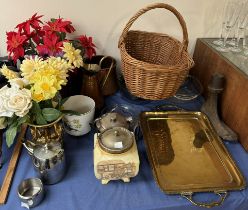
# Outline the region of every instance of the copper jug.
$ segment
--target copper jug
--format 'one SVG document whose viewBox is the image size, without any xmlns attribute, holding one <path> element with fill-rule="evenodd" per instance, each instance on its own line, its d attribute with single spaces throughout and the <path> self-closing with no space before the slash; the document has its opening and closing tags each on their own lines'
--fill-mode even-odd
<svg viewBox="0 0 248 210">
<path fill-rule="evenodd" d="M 116 62 L 114 58 L 110 56 L 94 56 L 98 59 L 100 59 L 99 64 L 100 68 L 101 68 L 98 74 L 99 80 L 101 83 L 101 90 L 104 96 L 112 95 L 113 94 L 118 90 L 118 86 L 116 74 Z"/>
<path fill-rule="evenodd" d="M 90 59 L 85 59 L 84 62 L 84 69 L 92 71 L 97 72 L 98 81 L 100 86 L 100 88 L 102 95 L 106 96 L 114 94 L 118 89 L 118 86 L 116 74 L 116 62 L 114 58 L 110 56 L 109 56 L 98 55 L 94 56 Z"/>
<path fill-rule="evenodd" d="M 98 80 L 97 73 L 86 70 L 83 73 L 83 82 L 81 90 L 81 94 L 84 95 L 91 97 L 95 102 L 96 104 L 96 109 L 100 110 L 103 106 L 104 105 L 104 101 L 103 96 L 100 89 L 100 85 Z"/>
</svg>

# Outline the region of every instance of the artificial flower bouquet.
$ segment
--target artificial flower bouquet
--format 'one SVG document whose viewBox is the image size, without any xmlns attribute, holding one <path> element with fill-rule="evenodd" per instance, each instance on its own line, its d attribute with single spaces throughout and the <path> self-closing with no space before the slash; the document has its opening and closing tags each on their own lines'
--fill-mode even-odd
<svg viewBox="0 0 248 210">
<path fill-rule="evenodd" d="M 53 19 L 42 26 L 43 22 L 39 19 L 42 17 L 35 14 L 28 20 L 16 26 L 18 32 L 7 32 L 7 48 L 10 57 L 15 62 L 21 58 L 20 72 L 13 71 L 5 65 L 0 69 L 0 73 L 8 79 L 8 84 L 0 89 L 0 129 L 7 127 L 6 134 L 7 145 L 11 146 L 18 131 L 23 123 L 27 123 L 39 125 L 44 125 L 52 122 L 59 118 L 64 113 L 74 113 L 69 110 L 63 110 L 62 106 L 66 99 L 61 99 L 59 92 L 63 85 L 67 84 L 68 73 L 76 68 L 83 66 L 83 57 L 91 58 L 95 53 L 95 46 L 92 42 L 92 37 L 81 36 L 76 40 L 71 41 L 66 39 L 66 34 L 75 31 L 70 21 L 65 21 L 61 18 L 57 19 Z"/>
<path fill-rule="evenodd" d="M 11 31 L 6 33 L 7 37 L 7 50 L 11 59 L 15 62 L 19 59 L 23 59 L 25 55 L 39 55 L 43 57 L 50 56 L 61 56 L 60 54 L 62 50 L 61 47 L 70 40 L 66 39 L 66 35 L 71 33 L 75 31 L 71 21 L 66 20 L 62 19 L 64 18 L 52 19 L 44 24 L 41 20 L 42 16 L 38 16 L 35 13 L 31 18 L 17 25 L 16 28 L 17 31 Z M 78 51 L 71 51 L 67 53 L 67 56 L 70 57 L 72 62 L 75 61 L 74 65 L 79 68 L 82 63 L 81 62 L 77 63 L 75 59 L 80 59 L 78 56 L 79 52 L 83 58 L 85 54 L 89 58 L 96 54 L 95 47 L 94 43 L 92 41 L 92 37 L 88 37 L 85 35 L 80 35 L 77 39 L 70 41 L 73 46 L 80 50 Z"/>
</svg>

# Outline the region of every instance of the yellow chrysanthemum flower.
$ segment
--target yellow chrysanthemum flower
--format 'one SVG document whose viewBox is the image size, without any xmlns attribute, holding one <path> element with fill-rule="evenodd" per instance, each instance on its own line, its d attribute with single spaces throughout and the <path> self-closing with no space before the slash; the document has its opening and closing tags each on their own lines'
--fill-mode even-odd
<svg viewBox="0 0 248 210">
<path fill-rule="evenodd" d="M 67 84 L 67 80 L 68 74 L 64 72 L 57 69 L 54 69 L 54 74 L 56 77 L 58 84 L 60 88 L 58 89 L 61 89 L 60 85 L 65 85 Z"/>
<path fill-rule="evenodd" d="M 72 45 L 72 44 L 68 42 L 64 42 L 62 49 L 64 53 L 64 57 L 68 60 L 69 64 L 74 66 L 75 67 L 79 68 L 79 67 L 83 66 L 83 59 L 80 53 L 82 52 L 78 49 L 75 49 Z"/>
<path fill-rule="evenodd" d="M 59 79 L 57 80 L 64 80 L 63 84 L 66 84 L 67 82 L 68 73 L 69 69 L 71 69 L 72 68 L 70 64 L 65 60 L 59 57 L 51 57 L 47 60 L 48 62 L 49 68 L 51 68 L 54 70 L 53 74 Z"/>
<path fill-rule="evenodd" d="M 50 57 L 45 60 L 43 60 L 37 56 L 36 58 L 25 59 L 21 66 L 22 76 L 29 81 L 30 86 L 31 84 L 32 100 L 39 102 L 45 100 L 52 99 L 61 88 L 61 86 L 67 84 L 68 71 L 71 66 L 65 59 L 58 57 Z"/>
<path fill-rule="evenodd" d="M 30 79 L 30 83 L 33 84 L 34 84 L 40 81 L 43 77 L 47 77 L 48 78 L 52 77 L 56 79 L 56 83 L 53 85 L 55 86 L 57 90 L 59 90 L 61 89 L 61 85 L 65 85 L 67 83 L 67 79 L 66 78 L 68 75 L 63 71 L 62 71 L 59 69 L 52 68 L 51 66 L 47 65 L 47 67 L 34 73 L 32 77 Z"/>
<path fill-rule="evenodd" d="M 47 64 L 47 62 L 42 60 L 40 57 L 36 56 L 34 58 L 26 59 L 23 61 L 20 67 L 20 69 L 22 73 L 21 74 L 25 79 L 30 80 L 30 79 L 36 71 L 43 69 Z"/>
<path fill-rule="evenodd" d="M 11 70 L 5 65 L 7 64 L 4 64 L 0 70 L 0 71 L 2 74 L 3 75 L 8 79 L 8 80 L 13 79 L 19 78 L 19 74 L 18 73 Z"/>
<path fill-rule="evenodd" d="M 61 71 L 68 72 L 69 68 L 71 68 L 71 66 L 66 60 L 61 58 L 62 57 L 49 57 L 47 61 L 48 61 L 48 65 L 56 69 L 60 69 Z"/>
<path fill-rule="evenodd" d="M 45 100 L 43 94 L 42 93 L 38 93 L 33 90 L 31 90 L 32 92 L 32 99 L 37 102 L 39 102 Z"/>
<path fill-rule="evenodd" d="M 40 80 L 35 82 L 31 89 L 32 95 L 32 99 L 38 102 L 43 101 L 41 100 L 46 100 L 51 99 L 54 97 L 58 90 L 56 89 L 55 84 L 57 83 L 56 78 L 55 76 L 47 76 L 49 77 L 44 76 L 40 78 Z"/>
</svg>

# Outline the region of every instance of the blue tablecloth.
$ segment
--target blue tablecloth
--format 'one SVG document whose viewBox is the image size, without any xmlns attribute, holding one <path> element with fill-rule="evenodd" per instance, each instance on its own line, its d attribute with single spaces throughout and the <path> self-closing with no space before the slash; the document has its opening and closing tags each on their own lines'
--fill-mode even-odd
<svg viewBox="0 0 248 210">
<path fill-rule="evenodd" d="M 65 147 L 67 162 L 67 172 L 64 178 L 60 183 L 53 185 L 45 186 L 46 195 L 42 203 L 34 209 L 47 210 L 47 209 L 70 210 L 79 210 L 83 209 L 100 210 L 122 210 L 126 209 L 131 210 L 165 210 L 173 209 L 177 210 L 196 209 L 203 209 L 193 205 L 179 195 L 167 195 L 162 192 L 154 181 L 146 153 L 144 143 L 142 139 L 137 139 L 140 161 L 140 167 L 139 174 L 128 183 L 124 183 L 121 181 L 111 181 L 106 185 L 102 185 L 100 181 L 95 178 L 93 164 L 93 132 L 81 137 L 73 137 L 65 134 Z M 24 179 L 37 176 L 33 168 L 31 159 L 25 150 L 23 149 L 6 205 L 0 207 L 4 210 L 10 210 L 21 209 L 19 200 L 17 194 L 17 185 Z M 248 210 L 248 189 L 240 191 L 230 192 L 223 205 L 219 207 L 215 207 L 212 209 L 237 210 Z M 239 143 L 230 143 L 226 142 L 225 144 L 245 177 L 248 178 L 248 155 Z M 140 101 L 132 103 L 132 107 L 141 110 L 141 111 L 151 109 L 162 102 L 154 102 Z M 127 104 L 131 103 L 119 93 L 118 93 L 106 100 L 106 104 L 117 103 Z M 184 108 L 188 107 L 190 110 L 198 110 L 201 104 L 199 100 L 193 102 L 179 104 Z M 209 201 L 216 198 L 210 193 L 201 193 L 196 196 L 199 200 Z"/>
</svg>

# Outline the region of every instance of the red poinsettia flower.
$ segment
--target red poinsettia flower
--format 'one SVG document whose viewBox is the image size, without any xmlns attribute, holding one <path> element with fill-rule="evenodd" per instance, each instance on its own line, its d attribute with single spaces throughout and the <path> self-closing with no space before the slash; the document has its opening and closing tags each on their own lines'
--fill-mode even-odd
<svg viewBox="0 0 248 210">
<path fill-rule="evenodd" d="M 60 32 L 71 33 L 75 31 L 75 29 L 72 25 L 72 22 L 70 21 L 65 21 L 61 18 L 59 18 L 52 21 L 47 22 L 47 26 L 46 24 L 43 28 L 43 30 L 46 32 L 50 34 L 56 32 Z"/>
<path fill-rule="evenodd" d="M 95 49 L 96 47 L 92 41 L 92 37 L 88 37 L 88 39 L 86 35 L 81 35 L 83 36 L 78 37 L 78 39 L 80 42 L 83 48 L 85 48 L 86 54 L 87 57 L 91 59 L 93 55 L 96 55 L 96 51 Z"/>
<path fill-rule="evenodd" d="M 31 27 L 36 30 L 40 30 L 41 28 L 40 24 L 43 22 L 39 19 L 44 16 L 43 15 L 37 16 L 37 13 L 35 13 L 30 19 L 25 21 L 25 22 L 18 24 L 16 27 L 20 33 L 24 33 L 24 34 L 29 36 L 31 33 Z"/>
<path fill-rule="evenodd" d="M 19 57 L 24 57 L 24 47 L 26 40 L 27 42 L 27 37 L 24 35 L 22 35 L 18 32 L 7 32 L 7 51 L 9 52 L 9 56 L 10 58 L 11 56 L 15 63 Z"/>
<path fill-rule="evenodd" d="M 36 44 L 37 45 L 39 45 L 41 43 L 42 39 L 42 38 L 45 34 L 46 33 L 42 30 L 37 30 L 33 31 L 30 35 L 30 39 L 31 37 L 32 39 Z"/>
<path fill-rule="evenodd" d="M 37 50 L 39 54 L 43 56 L 44 55 L 55 56 L 62 51 L 61 48 L 63 45 L 63 41 L 59 41 L 59 39 L 57 35 L 55 34 L 50 35 L 52 36 L 47 36 L 47 35 L 43 37 L 43 43 L 45 44 L 37 46 Z"/>
<path fill-rule="evenodd" d="M 21 33 L 23 32 L 24 33 L 28 35 L 30 34 L 30 22 L 28 21 L 24 21 L 26 22 L 23 22 L 17 25 L 16 28 L 18 28 L 18 32 Z"/>
<path fill-rule="evenodd" d="M 43 15 L 37 16 L 37 13 L 36 13 L 29 19 L 31 27 L 34 29 L 40 29 L 41 28 L 40 24 L 44 23 L 39 19 L 42 17 L 43 17 Z"/>
<path fill-rule="evenodd" d="M 20 47 L 16 48 L 14 51 L 13 49 L 13 54 L 11 58 L 13 59 L 14 63 L 16 63 L 19 58 L 23 58 L 25 53 L 24 48 L 23 47 Z"/>
</svg>

